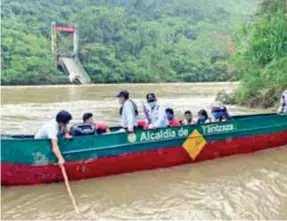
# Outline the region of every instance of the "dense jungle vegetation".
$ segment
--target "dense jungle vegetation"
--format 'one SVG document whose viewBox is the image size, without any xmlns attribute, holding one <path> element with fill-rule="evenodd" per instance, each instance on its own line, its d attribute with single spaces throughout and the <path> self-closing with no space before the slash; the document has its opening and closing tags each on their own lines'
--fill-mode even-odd
<svg viewBox="0 0 287 221">
<path fill-rule="evenodd" d="M 185 82 L 226 81 L 241 80 L 240 87 L 230 96 L 225 101 L 244 105 L 269 107 L 278 101 L 279 95 L 287 85 L 287 0 L 281 0 L 20 0 L 3 0 L 1 13 L 2 23 L 2 40 L 1 44 L 2 54 L 2 70 L 1 83 L 5 85 L 32 84 L 51 84 L 68 83 L 68 77 L 58 70 L 51 52 L 50 28 L 52 20 L 59 24 L 78 24 L 80 32 L 80 43 L 79 58 L 94 83 L 114 83 L 129 82 L 133 83 L 158 82 Z M 72 49 L 72 38 L 68 34 L 59 33 L 57 43 L 59 51 Z"/>
<path fill-rule="evenodd" d="M 44 84 L 67 83 L 67 77 L 57 69 L 51 53 L 50 27 L 53 20 L 58 24 L 78 24 L 80 32 L 80 46 L 79 57 L 83 65 L 95 83 L 146 82 L 191 82 L 214 81 L 229 81 L 240 79 L 244 70 L 237 71 L 230 60 L 232 53 L 236 51 L 236 46 L 241 37 L 240 31 L 243 24 L 252 25 L 258 0 L 3 0 L 1 13 L 2 23 L 2 70 L 1 83 L 5 85 L 10 84 Z M 261 40 L 253 46 L 263 56 L 259 61 L 245 68 L 253 69 L 270 59 L 271 54 L 265 55 L 264 47 L 267 43 Z M 72 37 L 62 33 L 58 37 L 57 45 L 59 50 L 71 49 L 72 43 Z M 283 60 L 276 57 L 276 62 L 268 66 L 267 70 L 274 71 L 272 65 L 285 65 Z M 279 19 L 283 12 L 272 12 L 278 16 L 272 17 L 274 25 Z M 256 26 L 259 30 L 269 18 L 264 17 Z M 254 40 L 260 36 L 253 27 L 252 31 Z M 238 62 L 245 63 L 244 58 L 239 57 Z M 243 56 L 244 52 L 240 49 L 238 56 Z M 279 41 L 275 32 L 274 41 Z M 258 78 L 258 74 L 254 73 L 254 79 Z M 239 96 L 247 96 L 245 92 Z M 246 54 L 246 56 L 253 56 L 253 54 Z M 250 32 L 249 27 L 245 31 Z"/>
<path fill-rule="evenodd" d="M 264 107 L 270 107 L 277 103 L 283 90 L 287 87 L 287 0 L 263 0 L 251 26 L 245 25 L 242 30 L 238 44 L 239 46 L 232 59 L 241 82 L 240 86 L 231 97 L 228 102 L 244 105 Z"/>
</svg>

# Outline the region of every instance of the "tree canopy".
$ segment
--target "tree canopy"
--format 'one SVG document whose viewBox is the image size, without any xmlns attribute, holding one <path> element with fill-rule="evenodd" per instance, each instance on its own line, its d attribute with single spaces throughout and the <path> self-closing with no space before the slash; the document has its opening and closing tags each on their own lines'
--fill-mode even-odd
<svg viewBox="0 0 287 221">
<path fill-rule="evenodd" d="M 287 86 L 287 0 L 265 0 L 261 2 L 255 21 L 252 25 L 244 27 L 238 49 L 234 55 L 233 59 L 235 67 L 237 68 L 241 81 L 240 88 L 235 92 L 236 103 L 247 104 L 263 106 L 268 107 L 273 105 L 279 99 L 282 92 Z"/>
<path fill-rule="evenodd" d="M 40 84 L 63 83 L 67 82 L 67 77 L 57 69 L 52 56 L 50 46 L 50 30 L 51 22 L 54 21 L 59 24 L 78 24 L 80 32 L 80 48 L 79 57 L 93 82 L 99 83 L 136 82 L 165 82 L 184 81 L 191 82 L 236 80 L 241 75 L 230 65 L 229 56 L 234 52 L 239 30 L 243 22 L 252 20 L 256 9 L 257 0 L 20 0 L 3 0 L 1 13 L 2 23 L 2 73 L 1 84 Z M 70 37 L 64 34 L 59 34 L 58 39 L 59 49 L 70 49 L 72 43 Z M 258 65 L 270 60 L 273 55 L 262 51 L 252 55 L 258 59 Z M 254 51 L 246 53 L 256 53 L 268 43 L 261 41 L 253 44 Z M 273 18 L 274 26 L 283 12 L 278 12 L 278 16 Z M 276 58 L 276 62 L 284 66 L 284 60 Z M 254 32 L 253 37 L 254 41 L 258 37 Z M 273 71 L 271 62 L 268 70 Z M 275 32 L 273 38 L 279 41 Z M 275 45 L 272 50 L 277 50 Z"/>
</svg>

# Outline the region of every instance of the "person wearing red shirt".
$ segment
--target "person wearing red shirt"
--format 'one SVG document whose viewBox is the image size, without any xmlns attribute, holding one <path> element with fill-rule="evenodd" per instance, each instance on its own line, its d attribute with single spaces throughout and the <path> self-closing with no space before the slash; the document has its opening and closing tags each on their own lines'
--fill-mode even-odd
<svg viewBox="0 0 287 221">
<path fill-rule="evenodd" d="M 178 121 L 174 115 L 174 110 L 172 108 L 168 108 L 164 111 L 166 111 L 166 114 L 169 122 L 169 126 L 172 127 L 176 127 L 181 125 L 179 119 Z"/>
<path fill-rule="evenodd" d="M 137 124 L 138 122 L 138 126 L 140 129 L 147 130 L 148 129 L 148 125 L 146 121 L 147 120 L 138 120 Z"/>
</svg>

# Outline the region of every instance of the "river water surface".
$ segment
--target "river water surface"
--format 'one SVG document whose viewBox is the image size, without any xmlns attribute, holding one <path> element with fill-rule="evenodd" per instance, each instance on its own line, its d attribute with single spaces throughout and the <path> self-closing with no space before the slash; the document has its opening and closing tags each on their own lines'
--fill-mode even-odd
<svg viewBox="0 0 287 221">
<path fill-rule="evenodd" d="M 189 219 L 287 219 L 287 146 L 259 152 L 247 155 L 234 156 L 216 160 L 164 169 L 140 172 L 87 180 L 71 182 L 71 187 L 81 212 L 80 215 L 75 214 L 63 183 L 47 184 L 32 186 L 2 187 L 1 198 L 2 219 L 107 219 L 111 220 L 128 219 Z M 119 121 L 118 111 L 119 105 L 115 96 L 120 89 L 129 89 L 132 97 L 138 104 L 143 101 L 147 92 L 155 92 L 163 106 L 174 108 L 178 116 L 182 116 L 184 111 L 189 109 L 195 114 L 200 109 L 204 108 L 210 110 L 210 105 L 214 99 L 217 92 L 222 89 L 230 91 L 236 87 L 237 83 L 205 83 L 203 84 L 177 84 L 111 85 L 28 87 L 2 87 L 1 92 L 2 103 L 1 110 L 1 133 L 24 134 L 35 133 L 40 126 L 46 121 L 52 119 L 59 110 L 66 109 L 73 114 L 73 122 L 79 122 L 84 111 L 93 112 L 96 120 L 104 121 L 111 125 L 117 125 Z M 232 114 L 260 113 L 264 110 L 252 110 L 235 106 L 228 106 Z"/>
</svg>

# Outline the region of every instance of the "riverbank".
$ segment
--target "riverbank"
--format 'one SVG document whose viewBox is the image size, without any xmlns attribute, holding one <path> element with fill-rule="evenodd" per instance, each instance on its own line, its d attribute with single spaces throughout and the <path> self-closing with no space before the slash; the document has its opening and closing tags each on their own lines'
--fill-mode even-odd
<svg viewBox="0 0 287 221">
<path fill-rule="evenodd" d="M 216 96 L 216 100 L 223 102 L 224 104 L 231 105 L 238 105 L 247 107 L 252 108 L 260 108 L 269 109 L 273 111 L 276 111 L 278 107 L 280 100 L 281 95 L 285 88 L 282 86 L 283 87 L 276 88 L 264 89 L 260 91 L 258 91 L 257 95 L 253 96 L 246 100 L 242 100 L 238 99 L 237 93 L 240 93 L 236 90 L 230 93 L 229 91 L 229 93 L 224 90 L 219 91 L 217 95 Z"/>
<path fill-rule="evenodd" d="M 265 108 L 278 107 L 279 101 L 282 93 L 287 87 L 287 34 L 287 7 L 286 0 L 263 0 L 260 4 L 256 18 L 252 24 L 244 26 L 245 30 L 240 39 L 238 48 L 230 60 L 237 71 L 240 82 L 239 88 L 230 94 L 226 94 L 222 93 L 218 95 L 218 98 L 225 100 L 226 103 L 234 103 L 252 108 L 257 107 Z"/>
</svg>

